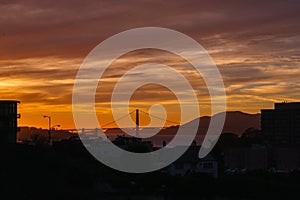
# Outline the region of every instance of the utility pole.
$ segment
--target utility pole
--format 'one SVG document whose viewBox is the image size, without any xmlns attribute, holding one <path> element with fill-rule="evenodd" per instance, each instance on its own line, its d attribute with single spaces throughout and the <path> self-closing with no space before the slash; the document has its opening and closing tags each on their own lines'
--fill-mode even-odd
<svg viewBox="0 0 300 200">
<path fill-rule="evenodd" d="M 49 122 L 48 120 L 48 142 L 49 146 L 52 146 L 51 135 L 51 117 L 49 116 L 43 116 L 44 118 L 48 118 Z"/>
<path fill-rule="evenodd" d="M 136 137 L 140 136 L 139 135 L 139 109 L 136 109 Z"/>
</svg>

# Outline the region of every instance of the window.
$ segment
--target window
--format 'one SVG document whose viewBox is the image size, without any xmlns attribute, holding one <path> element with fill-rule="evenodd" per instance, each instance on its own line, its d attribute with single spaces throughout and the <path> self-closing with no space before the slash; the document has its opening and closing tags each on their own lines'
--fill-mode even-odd
<svg viewBox="0 0 300 200">
<path fill-rule="evenodd" d="M 213 167 L 213 163 L 211 162 L 207 162 L 203 163 L 203 168 L 206 169 L 212 169 Z"/>
</svg>

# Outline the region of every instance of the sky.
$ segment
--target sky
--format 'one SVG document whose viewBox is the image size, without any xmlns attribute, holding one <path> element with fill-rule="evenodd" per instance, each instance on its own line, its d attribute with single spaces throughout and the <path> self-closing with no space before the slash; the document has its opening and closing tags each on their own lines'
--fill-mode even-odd
<svg viewBox="0 0 300 200">
<path fill-rule="evenodd" d="M 205 48 L 220 70 L 225 86 L 227 97 L 227 111 L 233 111 L 237 110 L 249 113 L 259 113 L 261 109 L 272 108 L 274 102 L 289 101 L 300 101 L 300 24 L 300 2 L 296 0 L 287 1 L 271 0 L 262 1 L 254 0 L 250 1 L 230 0 L 224 1 L 208 0 L 182 1 L 177 0 L 169 2 L 161 0 L 109 1 L 94 0 L 82 1 L 77 0 L 71 1 L 0 0 L 0 99 L 13 99 L 20 100 L 19 111 L 21 118 L 19 122 L 19 126 L 33 126 L 45 128 L 49 125 L 43 115 L 51 115 L 53 124 L 59 124 L 64 128 L 73 128 L 72 107 L 72 92 L 76 74 L 81 64 L 90 51 L 103 41 L 111 36 L 130 29 L 142 27 L 162 27 L 172 29 L 185 34 L 197 41 Z M 96 97 L 98 118 L 102 125 L 108 123 L 113 119 L 109 108 L 111 91 L 118 80 L 130 67 L 151 62 L 161 63 L 175 68 L 188 78 L 199 93 L 198 98 L 201 109 L 201 115 L 210 115 L 210 100 L 202 78 L 188 67 L 188 63 L 181 58 L 168 52 L 156 50 L 140 50 L 124 55 L 111 65 L 103 80 L 106 84 L 105 87 L 98 87 Z M 178 115 L 179 111 L 177 99 L 172 92 L 166 88 L 155 84 L 142 86 L 134 94 L 130 103 L 132 109 L 138 107 L 147 111 L 151 104 L 163 104 L 168 112 L 168 119 L 175 122 L 179 120 Z M 142 123 L 147 124 L 149 119 L 145 116 Z M 141 72 L 140 77 L 147 76 L 146 72 Z"/>
</svg>

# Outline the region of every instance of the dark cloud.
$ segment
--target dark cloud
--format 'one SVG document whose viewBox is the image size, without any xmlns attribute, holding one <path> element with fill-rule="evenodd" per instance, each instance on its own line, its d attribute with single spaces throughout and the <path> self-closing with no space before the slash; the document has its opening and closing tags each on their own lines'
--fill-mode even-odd
<svg viewBox="0 0 300 200">
<path fill-rule="evenodd" d="M 261 35 L 294 35 L 299 33 L 299 16 L 298 11 L 300 7 L 299 1 L 237 1 L 174 1 L 170 3 L 159 1 L 96 1 L 65 1 L 54 2 L 49 1 L 13 1 L 9 3 L 5 3 L 0 6 L 0 26 L 5 28 L 1 30 L 1 46 L 0 53 L 1 57 L 40 56 L 44 55 L 69 56 L 83 56 L 93 47 L 101 41 L 114 34 L 132 28 L 144 26 L 161 26 L 175 29 L 190 35 L 201 41 L 209 48 L 211 44 L 201 39 L 209 36 L 220 35 L 222 40 L 248 40 Z M 216 46 L 222 45 L 221 41 L 216 41 Z"/>
</svg>

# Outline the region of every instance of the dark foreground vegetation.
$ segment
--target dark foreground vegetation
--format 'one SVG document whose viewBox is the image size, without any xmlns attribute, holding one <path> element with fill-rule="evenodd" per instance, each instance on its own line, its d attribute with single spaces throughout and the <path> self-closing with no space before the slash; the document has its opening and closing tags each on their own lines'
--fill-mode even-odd
<svg viewBox="0 0 300 200">
<path fill-rule="evenodd" d="M 72 146 L 65 148 L 53 148 L 24 145 L 19 145 L 1 146 L 1 165 L 0 169 L 1 193 L 3 199 L 113 199 L 220 199 L 294 199 L 299 196 L 300 180 L 300 172 L 294 172 L 287 174 L 273 174 L 269 172 L 262 171 L 258 171 L 240 175 L 227 175 L 221 174 L 219 178 L 215 179 L 201 174 L 192 174 L 184 177 L 178 176 L 173 177 L 163 173 L 157 172 L 142 174 L 131 174 L 119 172 L 111 169 L 105 166 L 92 158 L 84 148 L 72 148 Z"/>
</svg>

